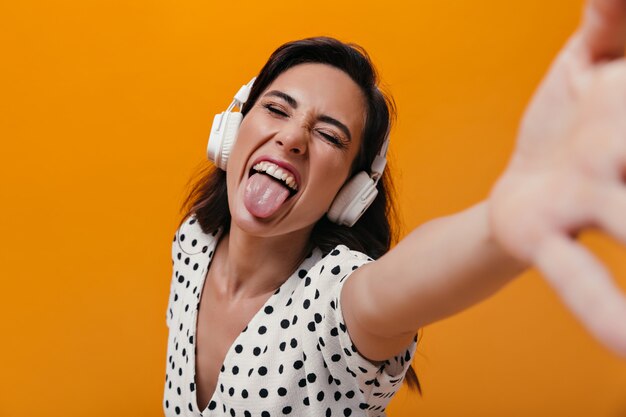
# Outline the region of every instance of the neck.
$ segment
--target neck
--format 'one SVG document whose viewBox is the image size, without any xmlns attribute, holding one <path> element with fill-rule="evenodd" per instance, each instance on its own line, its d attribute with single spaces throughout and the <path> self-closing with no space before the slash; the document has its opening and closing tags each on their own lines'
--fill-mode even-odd
<svg viewBox="0 0 626 417">
<path fill-rule="evenodd" d="M 288 279 L 302 262 L 311 249 L 309 242 L 311 231 L 299 231 L 285 235 L 269 237 L 261 237 L 249 235 L 231 223 L 231 227 L 229 233 L 220 239 L 210 270 L 213 283 L 218 294 L 230 300 L 263 296 L 274 291 Z"/>
</svg>

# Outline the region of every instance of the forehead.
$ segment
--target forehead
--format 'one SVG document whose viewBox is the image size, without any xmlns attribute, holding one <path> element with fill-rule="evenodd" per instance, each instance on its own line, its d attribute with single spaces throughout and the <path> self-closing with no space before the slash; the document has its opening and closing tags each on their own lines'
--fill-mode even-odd
<svg viewBox="0 0 626 417">
<path fill-rule="evenodd" d="M 351 128 L 356 137 L 360 137 L 366 116 L 366 109 L 364 96 L 359 86 L 346 73 L 339 69 L 326 64 L 312 63 L 304 63 L 290 68 L 279 75 L 268 87 L 265 92 L 276 90 L 286 93 L 295 99 L 298 105 L 298 109 L 309 110 L 325 114 L 338 119 Z"/>
</svg>

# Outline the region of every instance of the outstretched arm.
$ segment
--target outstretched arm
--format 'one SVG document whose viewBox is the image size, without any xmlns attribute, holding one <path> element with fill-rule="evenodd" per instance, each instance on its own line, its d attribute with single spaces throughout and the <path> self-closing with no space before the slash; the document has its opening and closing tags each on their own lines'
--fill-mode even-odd
<svg viewBox="0 0 626 417">
<path fill-rule="evenodd" d="M 396 354 L 408 345 L 418 328 L 452 315 L 490 296 L 525 268 L 526 263 L 516 259 L 503 250 L 490 233 L 487 202 L 483 202 L 457 214 L 433 220 L 414 230 L 389 252 L 379 259 L 360 268 L 346 281 L 341 295 L 344 318 L 351 337 L 361 354 L 371 360 L 384 360 Z"/>
<path fill-rule="evenodd" d="M 599 228 L 626 243 L 626 191 L 624 187 L 626 167 L 626 62 L 623 57 L 626 34 L 626 0 L 589 0 L 581 26 L 559 54 L 531 102 L 521 123 L 516 149 L 507 168 L 496 184 L 488 200 L 458 214 L 429 222 L 414 231 L 382 258 L 357 270 L 344 286 L 342 294 L 343 313 L 351 337 L 362 354 L 372 360 L 386 359 L 406 347 L 417 328 L 453 314 L 489 296 L 528 266 L 536 266 L 570 309 L 599 340 L 622 356 L 626 356 L 626 301 L 601 263 L 574 239 L 585 228 Z"/>
</svg>

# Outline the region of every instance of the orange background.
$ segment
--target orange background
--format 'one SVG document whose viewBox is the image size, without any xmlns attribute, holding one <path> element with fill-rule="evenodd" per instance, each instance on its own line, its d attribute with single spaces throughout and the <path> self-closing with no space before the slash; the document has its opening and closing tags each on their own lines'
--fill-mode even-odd
<svg viewBox="0 0 626 417">
<path fill-rule="evenodd" d="M 399 200 L 407 231 L 431 218 L 458 211 L 484 198 L 503 167 L 513 146 L 517 122 L 537 82 L 579 18 L 581 1 L 561 0 L 387 1 L 241 2 L 146 0 L 24 1 L 0 2 L 0 107 L 2 226 L 2 285 L 0 309 L 0 416 L 160 416 L 166 345 L 165 313 L 171 272 L 170 246 L 187 180 L 204 159 L 206 141 L 213 114 L 224 109 L 239 86 L 257 72 L 274 48 L 286 41 L 313 35 L 329 35 L 363 45 L 371 54 L 399 107 L 399 122 L 392 136 L 392 164 L 400 193 Z M 402 390 L 392 402 L 389 416 L 626 416 L 626 362 L 609 354 L 586 334 L 537 274 L 531 271 L 486 302 L 426 329 L 414 363 L 424 388 L 423 399 Z M 625 288 L 626 250 L 605 236 L 587 233 L 582 239 L 607 262 Z"/>
</svg>

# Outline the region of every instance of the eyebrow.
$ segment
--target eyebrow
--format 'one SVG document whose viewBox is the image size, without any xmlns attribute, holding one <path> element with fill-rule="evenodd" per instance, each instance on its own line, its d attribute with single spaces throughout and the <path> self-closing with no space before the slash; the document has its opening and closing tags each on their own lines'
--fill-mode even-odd
<svg viewBox="0 0 626 417">
<path fill-rule="evenodd" d="M 334 118 L 327 115 L 320 115 L 318 118 L 319 121 L 333 125 L 340 129 L 347 137 L 351 142 L 352 138 L 349 128 L 345 124 Z M 277 90 L 271 90 L 264 95 L 267 96 L 273 96 L 278 97 L 282 99 L 288 103 L 292 108 L 297 109 L 298 107 L 298 102 L 294 98 L 287 94 L 281 91 Z"/>
</svg>

